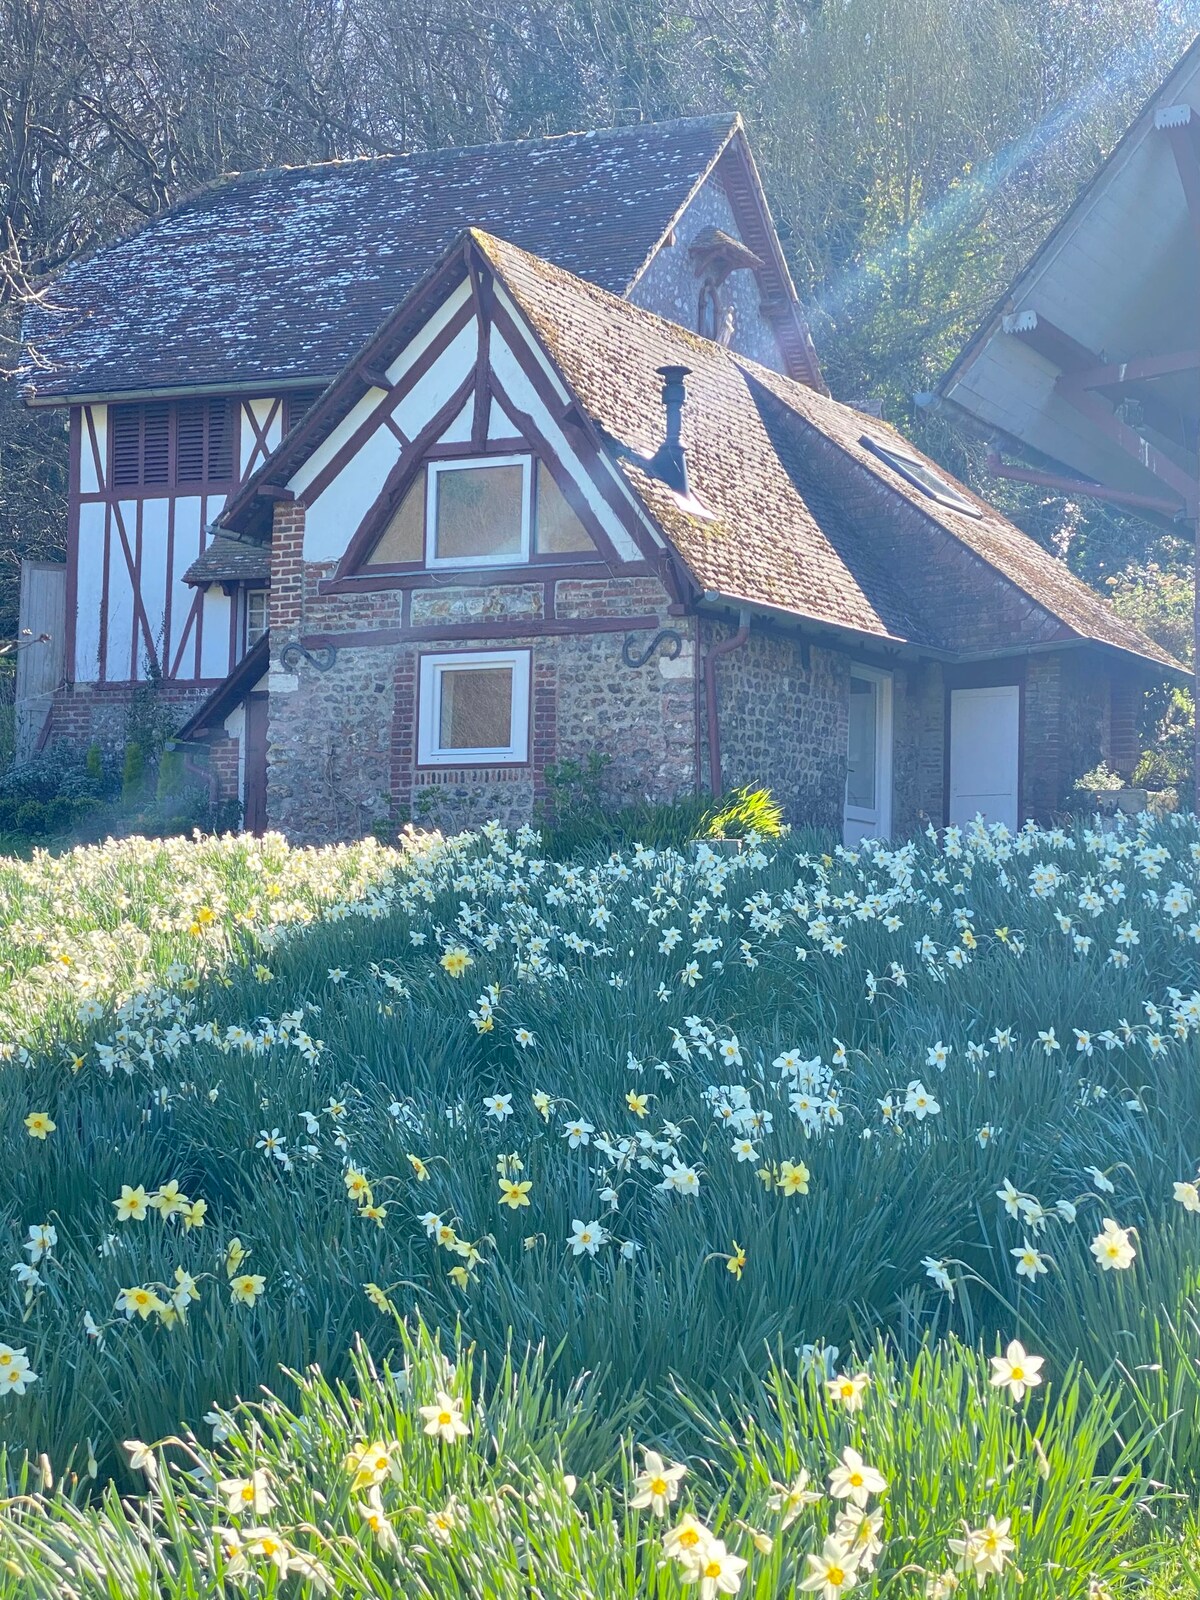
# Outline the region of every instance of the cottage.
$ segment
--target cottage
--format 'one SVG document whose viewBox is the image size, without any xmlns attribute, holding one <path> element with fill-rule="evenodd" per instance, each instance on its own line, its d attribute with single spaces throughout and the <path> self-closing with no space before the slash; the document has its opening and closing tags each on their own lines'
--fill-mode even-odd
<svg viewBox="0 0 1200 1600">
<path fill-rule="evenodd" d="M 234 179 L 65 276 L 57 320 L 34 319 L 43 366 L 33 402 L 71 406 L 74 480 L 66 610 L 68 674 L 45 723 L 43 738 L 111 737 L 135 684 L 148 672 L 178 709 L 180 738 L 256 825 L 327 839 L 416 815 L 450 826 L 531 816 L 554 762 L 605 752 L 614 800 L 769 782 L 791 817 L 842 829 L 849 840 L 984 814 L 1009 825 L 1060 808 L 1076 775 L 1101 757 L 1127 771 L 1140 690 L 1178 667 L 1036 545 L 882 422 L 829 399 L 738 120 L 700 119 L 663 126 Z"/>
</svg>

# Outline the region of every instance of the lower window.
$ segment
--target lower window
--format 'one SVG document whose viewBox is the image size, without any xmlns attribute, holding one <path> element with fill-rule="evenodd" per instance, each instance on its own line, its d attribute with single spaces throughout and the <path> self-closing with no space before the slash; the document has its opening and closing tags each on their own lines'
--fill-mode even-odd
<svg viewBox="0 0 1200 1600">
<path fill-rule="evenodd" d="M 530 656 L 529 650 L 501 652 L 472 651 L 421 657 L 419 683 L 418 764 L 485 765 L 528 760 Z"/>
</svg>

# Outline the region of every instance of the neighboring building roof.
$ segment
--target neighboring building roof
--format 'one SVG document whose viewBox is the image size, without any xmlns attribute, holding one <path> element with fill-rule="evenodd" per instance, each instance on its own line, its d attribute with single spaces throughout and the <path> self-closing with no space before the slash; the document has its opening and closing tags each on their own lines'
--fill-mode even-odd
<svg viewBox="0 0 1200 1600">
<path fill-rule="evenodd" d="M 627 291 L 715 164 L 731 146 L 730 172 L 764 204 L 739 116 L 724 114 L 534 140 L 345 161 L 232 176 L 184 202 L 131 235 L 63 268 L 26 321 L 26 340 L 37 352 L 24 374 L 35 402 L 149 391 L 324 381 L 337 372 L 469 225 L 485 226 L 619 295 Z M 776 242 L 769 267 L 779 301 L 796 305 L 794 292 Z M 794 371 L 808 362 L 812 349 L 797 309 Z"/>
<path fill-rule="evenodd" d="M 265 631 L 229 674 L 201 704 L 173 737 L 177 742 L 184 743 L 217 730 L 226 717 L 247 697 L 268 671 L 270 660 L 269 631 Z"/>
<path fill-rule="evenodd" d="M 1200 347 L 1200 252 L 1200 189 L 1189 199 L 1177 165 L 1175 146 L 1200 151 L 1200 41 L 1198 37 L 1150 99 L 1071 207 L 959 355 L 938 387 L 938 395 L 1000 441 L 1121 492 L 1163 498 L 1164 486 L 1138 457 L 1117 447 L 1110 431 L 1098 427 L 1055 386 L 1060 376 L 1089 363 L 1120 365 L 1146 356 L 1187 355 Z M 1114 401 L 1134 400 L 1139 412 L 1138 431 L 1194 481 L 1197 465 L 1194 442 L 1200 419 L 1200 392 L 1194 367 L 1185 363 L 1133 382 L 1132 369 L 1088 392 L 1106 414 Z"/>
<path fill-rule="evenodd" d="M 682 559 L 699 596 L 781 612 L 841 632 L 948 656 L 968 653 L 962 638 L 945 631 L 938 602 L 921 601 L 922 585 L 906 580 L 906 570 L 936 560 L 946 541 L 979 577 L 982 606 L 1006 583 L 1043 618 L 1038 632 L 1004 639 L 1002 647 L 1018 651 L 1032 643 L 1093 641 L 1172 670 L 1183 670 L 1030 538 L 882 423 L 476 229 L 467 242 L 511 296 L 640 501 Z M 255 502 L 258 484 L 283 485 L 368 386 L 350 367 L 299 427 L 228 506 L 220 521 L 241 530 L 263 526 L 271 501 Z M 689 368 L 683 426 L 692 505 L 645 468 L 664 435 L 660 367 Z M 467 271 L 467 251 L 456 245 L 411 308 L 402 308 L 372 342 L 371 360 L 386 362 L 409 336 L 440 281 L 444 292 Z M 935 476 L 962 509 L 936 501 L 880 458 L 879 445 L 905 454 L 918 472 Z M 915 540 L 901 561 L 873 533 L 881 515 L 915 528 Z M 823 445 L 821 465 L 814 465 L 810 443 Z"/>
<path fill-rule="evenodd" d="M 1060 561 L 883 423 L 599 290 L 502 241 L 480 238 L 480 244 L 587 410 L 612 436 L 646 456 L 660 443 L 663 422 L 657 366 L 680 363 L 691 368 L 683 425 L 694 495 L 717 514 L 710 523 L 687 514 L 665 486 L 623 460 L 628 478 L 689 566 L 703 591 L 782 609 L 847 629 L 958 649 L 940 633 L 938 616 L 919 611 L 901 570 L 878 562 L 852 505 L 836 519 L 817 515 L 801 471 L 789 462 L 788 433 L 760 402 L 763 388 L 779 400 L 789 417 L 833 443 L 843 460 L 871 476 L 882 492 L 912 507 L 1074 634 L 1177 670 L 1171 657 L 1121 618 Z M 893 444 L 921 463 L 967 504 L 962 512 L 937 502 L 888 467 L 863 440 L 864 436 Z"/>
<path fill-rule="evenodd" d="M 270 552 L 266 547 L 218 534 L 184 574 L 184 582 L 200 587 L 213 583 L 226 581 L 267 582 L 270 574 Z"/>
</svg>

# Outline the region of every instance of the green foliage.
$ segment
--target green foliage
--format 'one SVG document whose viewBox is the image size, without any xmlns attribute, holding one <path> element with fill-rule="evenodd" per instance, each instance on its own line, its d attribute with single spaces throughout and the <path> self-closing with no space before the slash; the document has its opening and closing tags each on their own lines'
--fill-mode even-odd
<svg viewBox="0 0 1200 1600">
<path fill-rule="evenodd" d="M 123 804 L 130 807 L 136 806 L 143 796 L 146 778 L 145 754 L 141 745 L 135 741 L 129 741 L 125 747 L 122 771 L 122 784 L 121 795 Z"/>
<path fill-rule="evenodd" d="M 169 803 L 179 800 L 183 794 L 187 785 L 184 752 L 177 750 L 164 750 L 159 759 L 156 783 L 156 799 L 161 803 Z"/>
<path fill-rule="evenodd" d="M 665 1535 L 687 1513 L 728 1547 L 746 1570 L 735 1587 L 752 1600 L 792 1596 L 843 1507 L 823 1493 L 847 1446 L 882 1474 L 875 1570 L 861 1569 L 856 1589 L 866 1596 L 912 1594 L 955 1564 L 951 1541 L 1002 1513 L 1011 1519 L 1021 1595 L 1034 1600 L 1075 1600 L 1133 1593 L 1150 1554 L 1134 1542 L 1144 1531 L 1135 1438 L 1115 1445 L 1111 1399 L 1085 1394 L 1078 1372 L 1068 1372 L 1045 1401 L 1027 1412 L 990 1386 L 985 1358 L 953 1341 L 905 1363 L 878 1346 L 868 1362 L 872 1391 L 855 1417 L 831 1405 L 814 1376 L 773 1364 L 750 1406 L 728 1420 L 699 1397 L 679 1396 L 696 1421 L 698 1451 L 687 1454 L 669 1521 L 633 1506 L 643 1432 L 625 1433 L 590 1378 L 557 1395 L 541 1353 L 486 1364 L 460 1339 L 445 1352 L 419 1321 L 387 1327 L 354 1352 L 345 1382 L 315 1370 L 289 1375 L 288 1395 L 233 1405 L 218 1418 L 223 1441 L 210 1447 L 189 1434 L 131 1444 L 148 1484 L 144 1494 L 87 1506 L 66 1483 L 48 1492 L 26 1468 L 14 1485 L 20 1495 L 0 1524 L 0 1600 L 58 1600 L 66 1585 L 81 1600 L 188 1600 L 213 1589 L 272 1593 L 271 1564 L 256 1542 L 265 1528 L 281 1550 L 282 1564 L 342 1600 L 401 1594 L 440 1600 L 469 1595 L 587 1595 L 596 1600 L 681 1600 L 695 1592 Z M 447 1404 L 462 1415 L 465 1438 L 450 1443 L 427 1435 L 421 1407 Z M 355 1465 L 368 1445 L 383 1448 L 388 1464 L 374 1490 L 354 1486 Z M 265 1503 L 257 1515 L 228 1510 L 226 1496 L 257 1482 Z M 779 1492 L 807 1478 L 814 1502 L 785 1513 Z"/>
<path fill-rule="evenodd" d="M 793 836 L 731 855 L 648 851 L 551 865 L 531 829 L 415 845 L 292 852 L 280 841 L 134 842 L 0 866 L 0 1028 L 20 1069 L 0 1076 L 0 1220 L 23 1261 L 30 1227 L 57 1230 L 32 1283 L 13 1276 L 0 1303 L 0 1340 L 25 1350 L 38 1381 L 0 1399 L 14 1489 L 29 1457 L 129 1487 L 121 1440 L 163 1438 L 297 1371 L 300 1398 L 236 1423 L 220 1472 L 255 1455 L 280 1481 L 271 1519 L 298 1548 L 313 1525 L 345 1556 L 340 1592 L 474 1593 L 461 1562 L 497 1560 L 489 1508 L 505 1465 L 581 1476 L 562 1592 L 681 1600 L 683 1586 L 646 1519 L 631 1523 L 623 1506 L 636 1441 L 689 1463 L 688 1504 L 751 1562 L 745 1593 L 783 1600 L 829 1528 L 827 1503 L 785 1533 L 769 1515 L 771 1488 L 809 1470 L 819 1487 L 848 1443 L 885 1473 L 884 1557 L 858 1588 L 894 1600 L 943 1568 L 961 1523 L 1011 1515 L 1025 1594 L 1087 1600 L 1092 1579 L 1132 1598 L 1151 1555 L 1147 1504 L 1166 1525 L 1200 1476 L 1200 1220 L 1173 1197 L 1200 1162 L 1194 959 L 1198 822 L 1182 816 L 1004 838 L 974 829 L 904 846 L 808 851 Z M 402 1441 L 406 1477 L 384 1496 L 407 1553 L 420 1543 L 408 1513 L 458 1495 L 465 1517 L 455 1569 L 380 1566 L 352 1511 L 344 1430 L 381 1427 Z M 0 1552 L 0 1596 L 47 1593 L 39 1553 L 49 1538 L 86 1596 L 88 1540 L 110 1541 L 121 1566 L 129 1518 L 149 1508 L 36 1505 Z M 454 1384 L 488 1415 L 459 1459 L 428 1452 L 396 1405 L 430 1389 L 435 1358 L 418 1321 L 459 1354 Z M 227 1515 L 199 1478 L 171 1486 L 162 1571 L 121 1591 L 161 1600 Z M 989 1356 L 1014 1336 L 1045 1357 L 1044 1384 L 1019 1405 L 988 1382 Z M 156 1197 L 171 1182 L 208 1209 L 191 1226 L 164 1205 L 123 1222 L 112 1205 L 126 1183 Z M 1090 1243 L 1108 1215 L 1129 1231 L 1137 1253 L 1128 1271 L 1099 1271 Z M 815 1375 L 836 1366 L 871 1377 L 861 1413 L 833 1405 Z M 232 1293 L 232 1239 L 262 1283 L 251 1307 Z M 146 1287 L 165 1314 L 124 1315 L 118 1297 Z M 375 1399 L 363 1398 L 359 1333 L 376 1353 Z M 527 1208 L 502 1204 L 505 1174 L 530 1183 Z M 584 1222 L 605 1236 L 594 1256 L 567 1244 Z M 900 1109 L 922 1076 L 937 1112 Z M 57 1128 L 39 1141 L 23 1119 L 47 1111 Z M 807 1168 L 802 1189 L 786 1192 L 783 1162 Z M 464 1376 L 467 1347 L 499 1377 Z M 554 1357 L 513 1378 L 529 1348 Z M 1028 1244 L 1046 1271 L 1016 1275 Z M 183 1271 L 198 1291 L 171 1313 Z M 591 1124 L 586 1143 L 563 1136 L 577 1117 Z M 410 1387 L 392 1395 L 385 1365 Z M 410 1319 L 396 1330 L 384 1298 Z"/>
<path fill-rule="evenodd" d="M 711 838 L 744 839 L 752 835 L 762 839 L 777 839 L 783 831 L 783 810 L 768 789 L 744 787 L 724 796 L 708 810 L 702 825 L 704 835 Z"/>
<path fill-rule="evenodd" d="M 101 747 L 98 741 L 93 741 L 88 747 L 85 758 L 85 769 L 88 775 L 98 784 L 103 782 L 105 777 L 103 758 Z"/>
<path fill-rule="evenodd" d="M 612 759 L 602 752 L 592 752 L 585 761 L 566 760 L 546 768 L 548 795 L 537 816 L 545 835 L 547 852 L 553 860 L 565 860 L 581 853 L 627 849 L 639 844 L 647 848 L 680 850 L 697 838 L 743 839 L 754 833 L 763 838 L 777 838 L 783 830 L 783 811 L 768 790 L 745 787 L 722 797 L 717 804 L 704 793 L 681 797 L 670 803 L 638 802 L 618 805 L 604 783 Z"/>
</svg>

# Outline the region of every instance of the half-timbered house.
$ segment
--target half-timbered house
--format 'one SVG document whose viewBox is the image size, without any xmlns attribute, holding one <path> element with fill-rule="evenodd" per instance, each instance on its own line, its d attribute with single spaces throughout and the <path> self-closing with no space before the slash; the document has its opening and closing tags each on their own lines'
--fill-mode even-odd
<svg viewBox="0 0 1200 1600">
<path fill-rule="evenodd" d="M 1177 667 L 1051 557 L 885 425 L 828 397 L 738 121 L 702 119 L 645 129 L 235 179 L 77 269 L 33 328 L 43 363 L 34 402 L 70 405 L 75 465 L 67 612 L 68 674 L 47 718 L 45 738 L 115 737 L 133 686 L 148 673 L 178 707 L 180 740 L 254 825 L 324 839 L 415 816 L 449 826 L 532 816 L 554 763 L 604 753 L 612 796 L 663 798 L 745 782 L 770 783 L 791 817 L 842 828 L 850 839 L 985 813 L 1010 824 L 1060 806 L 1074 777 L 1101 756 L 1128 767 L 1139 690 Z"/>
</svg>

